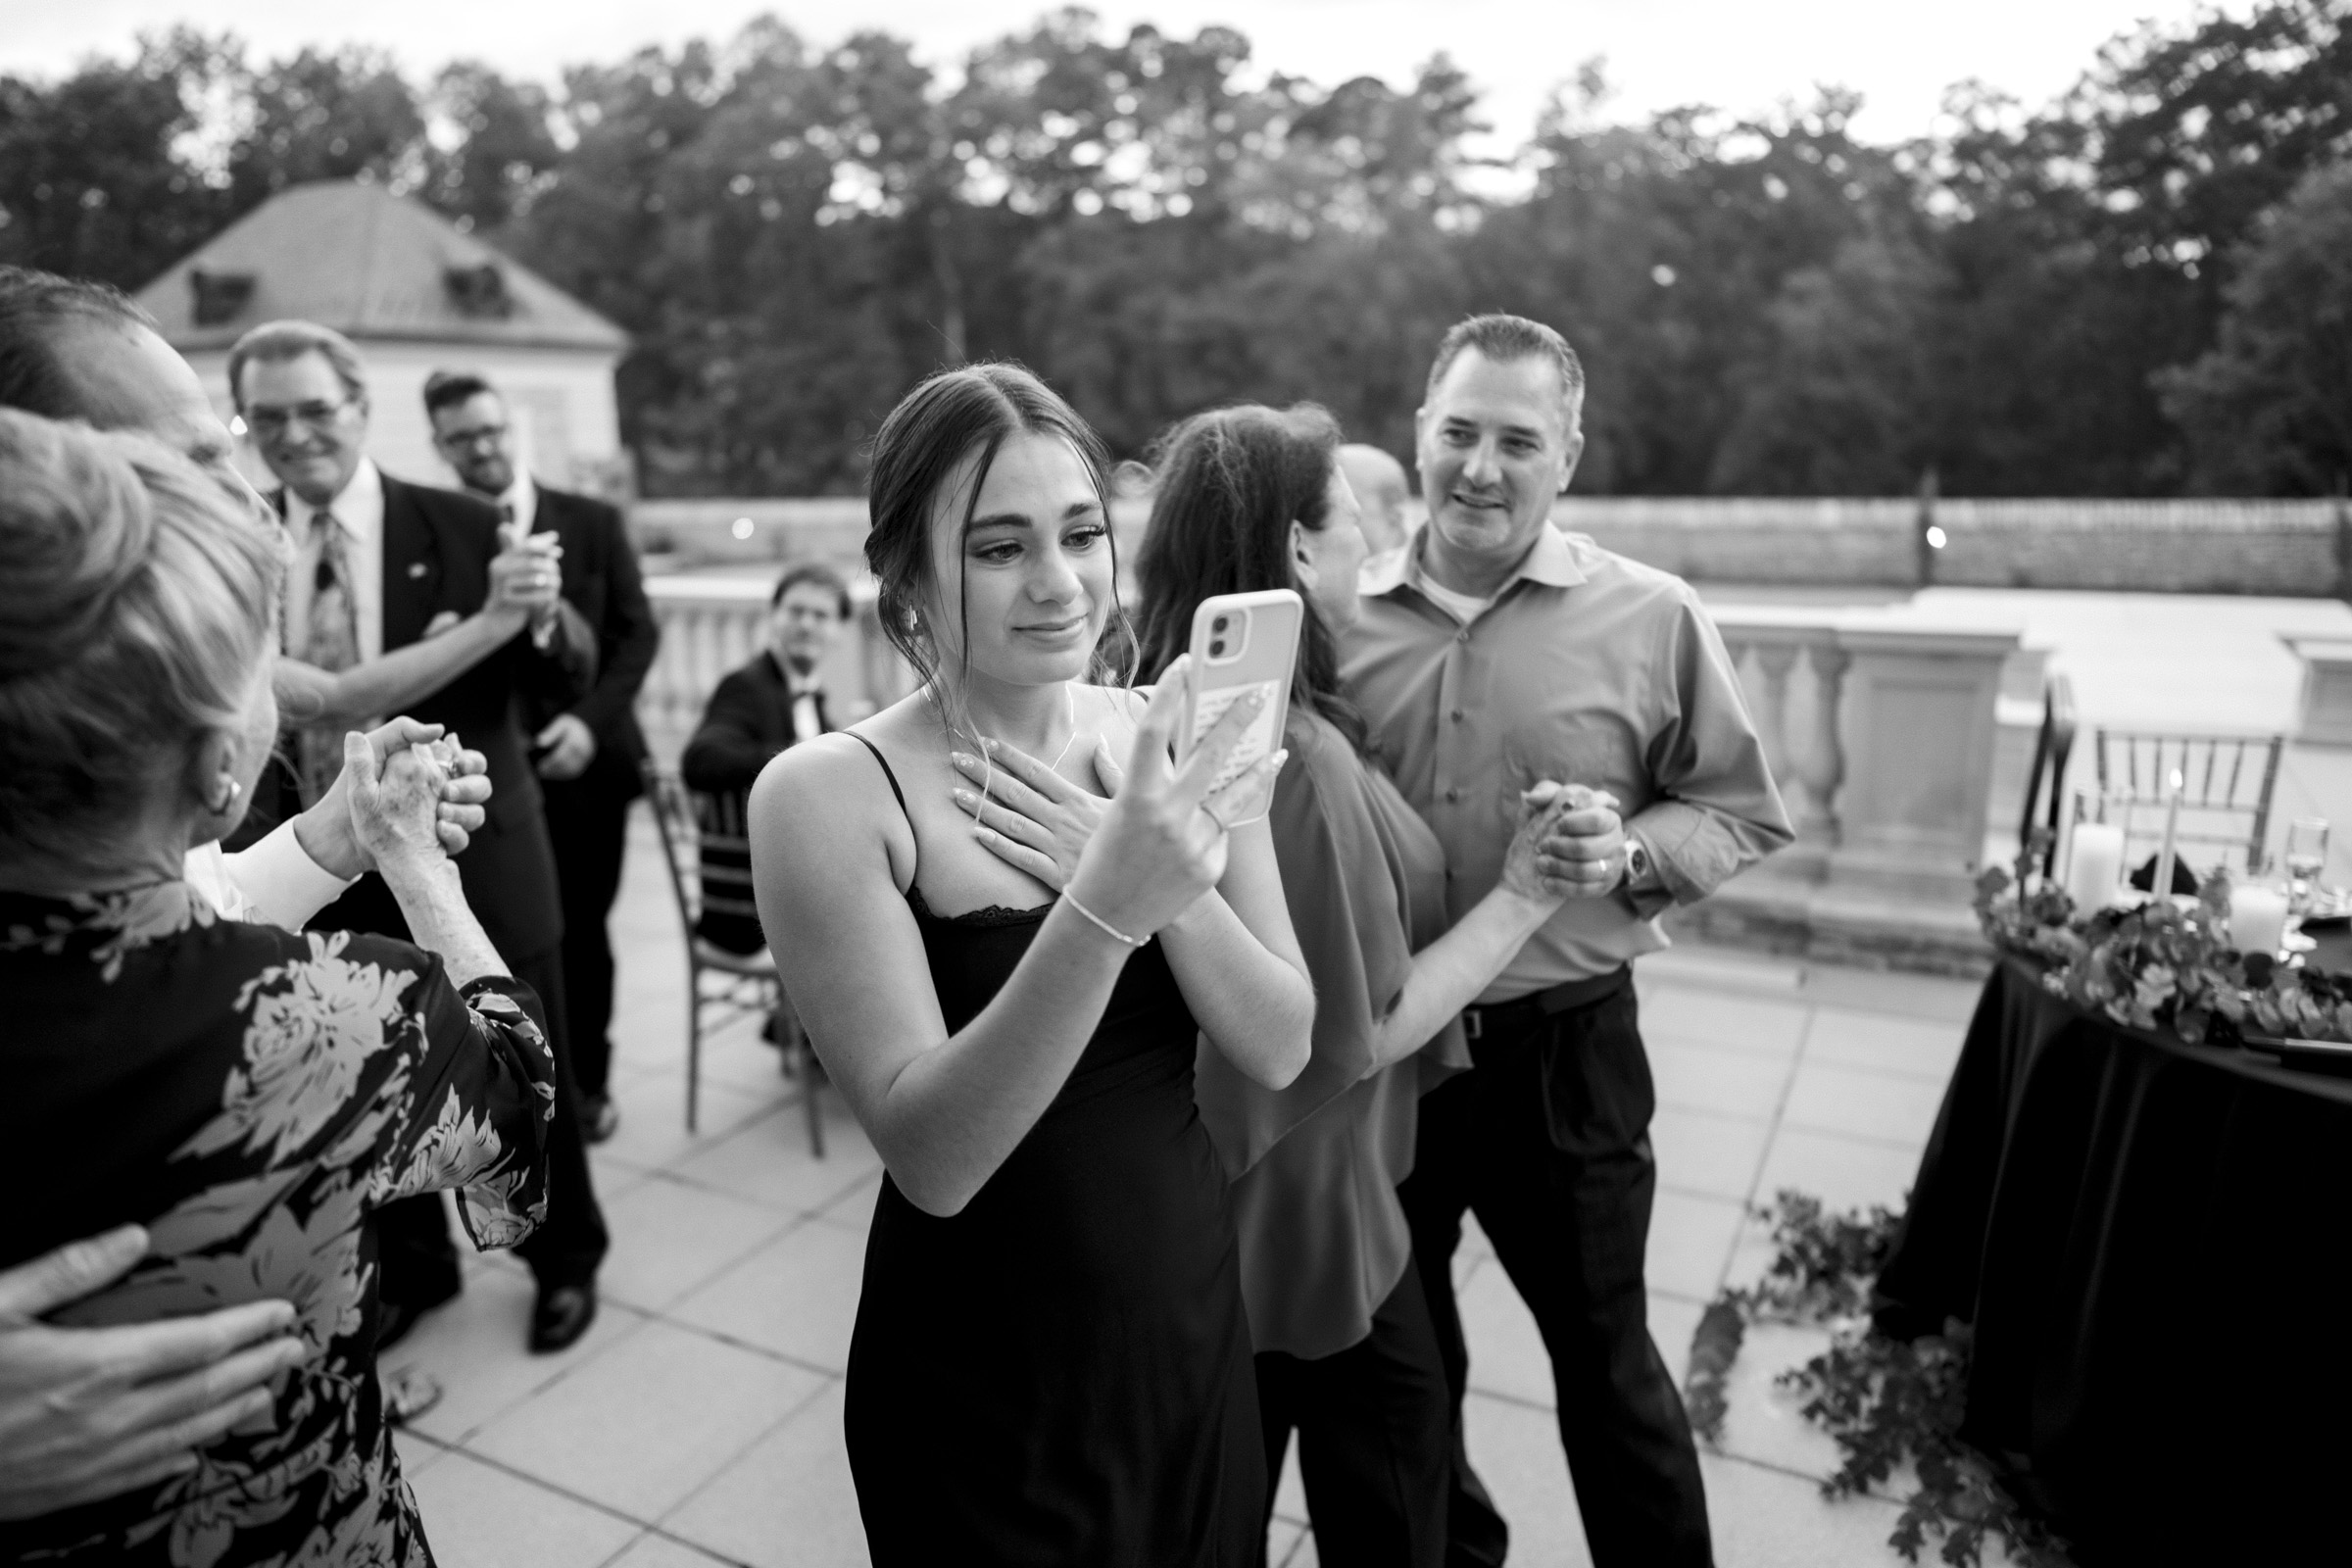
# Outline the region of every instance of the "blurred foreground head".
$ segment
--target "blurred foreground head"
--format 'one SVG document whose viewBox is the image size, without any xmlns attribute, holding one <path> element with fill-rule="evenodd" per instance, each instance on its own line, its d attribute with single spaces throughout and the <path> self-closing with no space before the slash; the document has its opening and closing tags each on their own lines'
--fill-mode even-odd
<svg viewBox="0 0 2352 1568">
<path fill-rule="evenodd" d="M 233 466 L 233 442 L 192 368 L 157 332 L 152 318 L 133 301 L 109 285 L 15 267 L 0 267 L 0 406 L 57 419 L 78 419 L 102 430 L 137 431 L 152 436 L 203 468 L 233 494 L 248 498 L 252 491 Z"/>
<path fill-rule="evenodd" d="M 238 509 L 217 482 L 157 441 L 133 434 L 104 433 L 12 410 L 0 412 L 0 872 L 81 867 L 99 878 L 150 868 L 173 876 L 183 851 L 235 825 L 274 738 L 276 715 L 269 675 L 280 559 L 277 538 Z"/>
</svg>

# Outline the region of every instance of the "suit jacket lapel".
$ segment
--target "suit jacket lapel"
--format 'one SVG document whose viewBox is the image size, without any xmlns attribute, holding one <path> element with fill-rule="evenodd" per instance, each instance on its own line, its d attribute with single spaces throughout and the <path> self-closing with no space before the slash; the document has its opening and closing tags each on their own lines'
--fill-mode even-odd
<svg viewBox="0 0 2352 1568">
<path fill-rule="evenodd" d="M 411 645 L 420 639 L 437 607 L 442 575 L 438 539 L 406 485 L 386 475 L 382 480 L 384 495 L 382 553 L 382 638 L 385 651 Z"/>
</svg>

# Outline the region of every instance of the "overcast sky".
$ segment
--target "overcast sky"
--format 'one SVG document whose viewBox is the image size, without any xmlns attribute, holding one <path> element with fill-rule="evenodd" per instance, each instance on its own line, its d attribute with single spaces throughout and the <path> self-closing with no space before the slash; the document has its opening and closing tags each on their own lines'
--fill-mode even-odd
<svg viewBox="0 0 2352 1568">
<path fill-rule="evenodd" d="M 1980 0 L 1933 5 L 1880 0 L 1106 0 L 1093 7 L 1115 32 L 1144 21 L 1182 37 L 1210 22 L 1236 25 L 1255 44 L 1255 63 L 1330 85 L 1365 73 L 1403 85 L 1415 65 L 1443 49 L 1470 74 L 1505 147 L 1525 139 L 1549 89 L 1591 57 L 1604 56 L 1615 92 L 1607 118 L 1637 119 L 1660 108 L 1698 102 L 1744 114 L 1810 97 L 1815 83 L 1846 84 L 1867 95 L 1860 134 L 1879 141 L 1929 133 L 1946 85 L 1978 76 L 2037 107 L 2073 84 L 2106 39 L 2147 18 L 2178 26 L 2202 9 L 2194 0 Z M 728 36 L 753 15 L 772 10 L 813 41 L 826 44 L 865 26 L 910 38 L 923 59 L 951 71 L 971 46 L 1033 21 L 1047 6 L 1010 0 L 829 0 L 822 6 L 768 5 L 757 0 L 415 0 L 345 8 L 292 0 L 0 0 L 0 71 L 52 77 L 90 54 L 126 54 L 139 30 L 179 22 L 239 34 L 265 59 L 309 44 L 363 42 L 387 48 L 417 77 L 453 58 L 481 58 L 510 74 L 550 81 L 566 62 L 614 60 L 647 43 Z M 2253 0 L 2225 0 L 2224 10 L 2242 15 Z"/>
</svg>

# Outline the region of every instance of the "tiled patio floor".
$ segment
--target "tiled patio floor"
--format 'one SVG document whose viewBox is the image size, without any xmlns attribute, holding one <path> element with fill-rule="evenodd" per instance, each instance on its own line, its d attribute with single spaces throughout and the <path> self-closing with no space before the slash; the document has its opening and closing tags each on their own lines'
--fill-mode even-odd
<svg viewBox="0 0 2352 1568">
<path fill-rule="evenodd" d="M 594 1157 L 615 1246 L 603 1277 L 604 1312 L 588 1338 L 563 1356 L 533 1357 L 522 1348 L 531 1282 L 509 1257 L 477 1258 L 462 1299 L 431 1317 L 393 1358 L 430 1368 L 449 1393 L 400 1445 L 438 1558 L 450 1568 L 704 1568 L 715 1563 L 820 1568 L 866 1562 L 841 1438 L 842 1375 L 880 1164 L 836 1099 L 827 1103 L 828 1157 L 809 1157 L 795 1089 L 746 1026 L 707 1049 L 700 1136 L 683 1132 L 682 955 L 649 822 L 640 816 L 614 930 L 621 964 L 615 1081 L 623 1127 Z M 1642 965 L 1642 1022 L 1657 1079 L 1660 1188 L 1649 1249 L 1650 1329 L 1680 1378 L 1702 1306 L 1726 1281 L 1761 1267 L 1763 1237 L 1742 1206 L 1796 1186 L 1838 1205 L 1898 1200 L 1912 1175 L 1976 990 L 1964 982 L 1825 969 L 1686 949 Z M 1891 1501 L 1822 1502 L 1816 1488 L 1834 1453 L 1768 1386 L 1772 1371 L 1813 1350 L 1801 1334 L 1758 1334 L 1743 1358 L 1724 1454 L 1703 1457 L 1719 1561 L 1727 1567 L 1890 1563 Z M 1473 1354 L 1469 1445 L 1514 1532 L 1512 1564 L 1536 1568 L 1589 1563 L 1552 1417 L 1548 1364 L 1530 1318 L 1475 1232 L 1454 1268 Z M 1279 1504 L 1270 1561 L 1296 1568 L 1315 1563 L 1294 1466 Z"/>
</svg>

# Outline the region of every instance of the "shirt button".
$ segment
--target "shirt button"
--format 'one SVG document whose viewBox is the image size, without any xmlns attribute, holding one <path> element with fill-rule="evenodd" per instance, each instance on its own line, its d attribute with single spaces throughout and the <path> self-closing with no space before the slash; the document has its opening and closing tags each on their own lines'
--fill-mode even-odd
<svg viewBox="0 0 2352 1568">
<path fill-rule="evenodd" d="M 1469 628 L 1465 627 L 1457 632 L 1456 641 L 1460 643 L 1467 643 L 1470 639 L 1470 633 Z"/>
<path fill-rule="evenodd" d="M 1458 787 L 1447 789 L 1445 793 L 1445 799 L 1449 803 L 1458 802 L 1461 792 Z"/>
<path fill-rule="evenodd" d="M 1464 710 L 1457 708 L 1450 710 L 1449 716 L 1450 720 L 1456 723 L 1463 722 L 1465 715 Z"/>
</svg>

